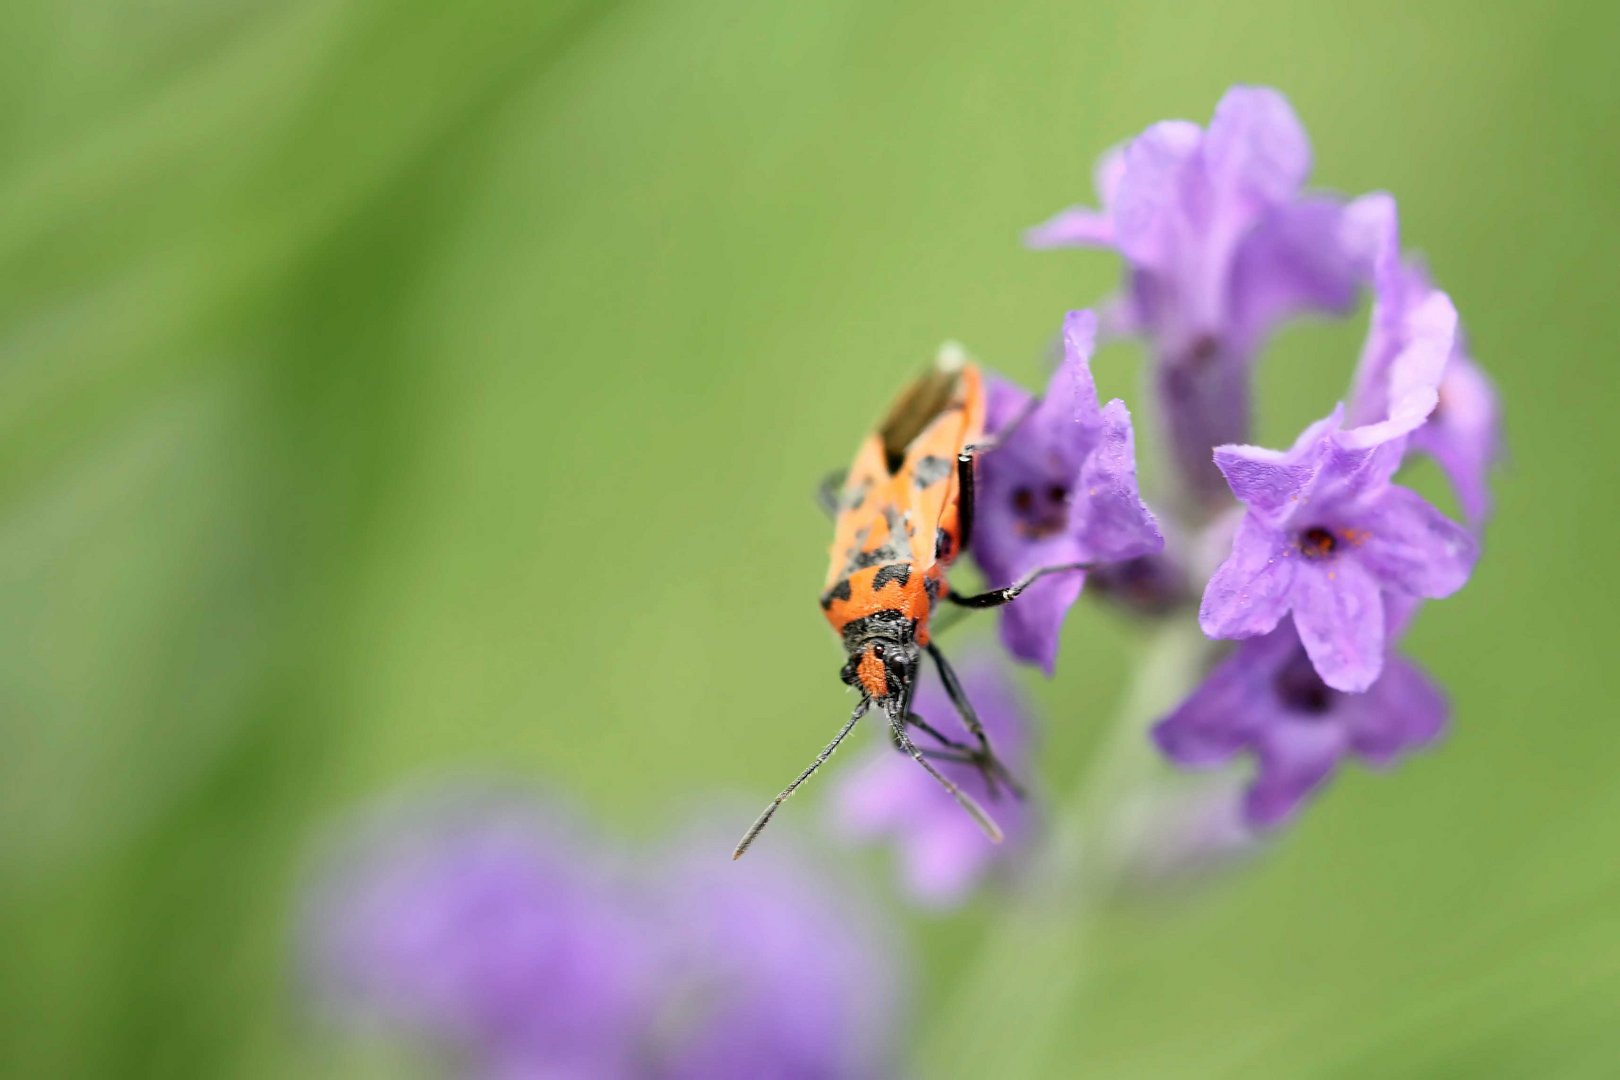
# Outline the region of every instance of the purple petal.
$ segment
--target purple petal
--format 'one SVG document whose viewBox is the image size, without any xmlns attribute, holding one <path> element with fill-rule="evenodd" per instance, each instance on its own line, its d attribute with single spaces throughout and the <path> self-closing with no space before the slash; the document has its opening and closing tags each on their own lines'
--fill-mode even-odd
<svg viewBox="0 0 1620 1080">
<path fill-rule="evenodd" d="M 1234 538 L 1232 552 L 1215 572 L 1206 588 L 1200 607 L 1199 620 L 1203 633 L 1213 638 L 1246 638 L 1271 631 L 1288 611 L 1298 562 L 1280 536 L 1249 515 L 1245 515 Z"/>
<path fill-rule="evenodd" d="M 1339 724 L 1306 722 L 1275 723 L 1263 733 L 1257 744 L 1258 771 L 1245 797 L 1245 815 L 1252 825 L 1264 827 L 1276 826 L 1291 817 L 1310 794 L 1332 775 L 1347 745 L 1344 730 Z"/>
<path fill-rule="evenodd" d="M 1326 418 L 1309 426 L 1288 451 L 1278 451 L 1254 446 L 1226 445 L 1213 449 L 1214 461 L 1225 477 L 1233 493 L 1252 513 L 1273 526 L 1282 526 L 1310 496 L 1333 449 L 1332 437 L 1342 422 L 1342 406 Z"/>
<path fill-rule="evenodd" d="M 1439 388 L 1439 405 L 1427 424 L 1413 434 L 1411 446 L 1433 456 L 1447 474 L 1468 520 L 1477 525 L 1489 514 L 1490 502 L 1487 480 L 1490 469 L 1500 455 L 1499 404 L 1494 387 L 1475 362 L 1459 349 L 1450 359 Z"/>
<path fill-rule="evenodd" d="M 1434 599 L 1451 595 L 1467 581 L 1478 553 L 1475 538 L 1409 489 L 1392 485 L 1363 523 L 1367 535 L 1356 554 L 1384 586 L 1407 594 Z"/>
<path fill-rule="evenodd" d="M 1063 408 L 1067 417 L 1078 424 L 1092 427 L 1101 423 L 1100 408 L 1094 380 L 1088 365 L 1095 347 L 1097 318 L 1089 309 L 1067 312 L 1062 331 L 1064 359 L 1051 379 L 1047 396 L 1056 408 Z"/>
<path fill-rule="evenodd" d="M 1392 764 L 1401 752 L 1433 742 L 1444 730 L 1449 716 L 1449 705 L 1444 695 L 1415 664 L 1399 656 L 1391 656 L 1377 684 L 1364 695 L 1345 699 L 1341 707 L 1354 751 L 1370 763 L 1381 766 Z"/>
<path fill-rule="evenodd" d="M 1119 185 L 1113 212 L 1116 244 L 1129 261 L 1139 266 L 1168 271 L 1174 263 L 1181 228 L 1187 166 L 1198 150 L 1204 134 L 1195 123 L 1183 121 L 1167 121 L 1153 125 L 1129 144 L 1125 152 L 1124 176 Z"/>
<path fill-rule="evenodd" d="M 1082 591 L 1086 574 L 1080 570 L 1049 575 L 1036 582 L 1023 592 L 1016 601 L 1003 608 L 1000 624 L 1000 636 L 1005 647 L 1014 657 L 1039 666 L 1048 677 L 1053 673 L 1062 623 Z"/>
<path fill-rule="evenodd" d="M 1231 289 L 1234 335 L 1244 353 L 1258 347 L 1276 324 L 1289 317 L 1308 312 L 1348 313 L 1356 301 L 1358 282 L 1356 259 L 1340 240 L 1345 209 L 1336 199 L 1312 198 L 1281 206 L 1259 223 L 1240 246 L 1233 265 Z"/>
<path fill-rule="evenodd" d="M 1033 249 L 1047 249 L 1067 247 L 1112 247 L 1114 243 L 1114 232 L 1112 220 L 1106 213 L 1083 207 L 1071 207 L 1060 212 L 1046 221 L 1027 230 L 1024 235 L 1024 244 Z"/>
<path fill-rule="evenodd" d="M 1279 718 L 1274 698 L 1265 688 L 1273 674 L 1271 638 L 1285 633 L 1292 636 L 1292 628 L 1282 627 L 1271 635 L 1245 642 L 1218 665 L 1178 707 L 1152 728 L 1152 738 L 1169 760 L 1187 767 L 1205 767 L 1223 763 Z"/>
<path fill-rule="evenodd" d="M 1080 557 L 1089 561 L 1118 562 L 1162 551 L 1165 542 L 1155 517 L 1140 497 L 1136 473 L 1133 432 L 1129 410 L 1116 398 L 1101 413 L 1098 440 L 1084 463 L 1070 509 L 1071 532 L 1079 539 Z"/>
<path fill-rule="evenodd" d="M 1307 564 L 1302 560 L 1292 560 L 1300 565 L 1291 590 L 1294 620 L 1301 640 L 1319 676 L 1332 688 L 1352 693 L 1362 693 L 1378 679 L 1384 660 L 1385 620 L 1378 580 L 1354 558 L 1338 557 L 1319 564 Z"/>
<path fill-rule="evenodd" d="M 1352 448 L 1364 448 L 1378 445 L 1414 431 L 1426 421 L 1438 403 L 1438 390 L 1444 370 L 1455 347 L 1458 323 L 1456 310 L 1446 294 L 1435 290 L 1409 314 L 1403 329 L 1405 344 L 1389 365 L 1384 395 L 1388 403 L 1386 414 L 1382 420 L 1345 431 L 1341 436 L 1342 445 Z"/>
<path fill-rule="evenodd" d="M 1308 139 L 1293 109 L 1282 94 L 1270 88 L 1239 86 L 1231 88 L 1217 105 L 1208 133 L 1205 152 L 1210 172 L 1217 183 L 1263 203 L 1280 203 L 1296 194 L 1311 169 L 1311 153 Z"/>
</svg>

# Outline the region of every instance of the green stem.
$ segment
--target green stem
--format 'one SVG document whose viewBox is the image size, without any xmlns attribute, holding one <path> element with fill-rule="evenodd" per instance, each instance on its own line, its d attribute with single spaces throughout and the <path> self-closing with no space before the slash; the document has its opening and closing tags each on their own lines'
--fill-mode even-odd
<svg viewBox="0 0 1620 1080">
<path fill-rule="evenodd" d="M 1179 702 L 1199 678 L 1208 645 L 1192 619 L 1173 618 L 1154 631 L 1107 740 L 1051 810 L 1051 835 L 1036 854 L 1020 891 L 1008 897 L 976 960 L 969 965 L 922 1048 L 920 1075 L 1011 1078 L 1050 1075 L 1043 1070 L 1057 1037 L 1070 1035 L 1077 1022 L 1076 999 L 1082 975 L 1088 917 L 1112 891 L 1120 860 L 1102 835 L 1111 811 L 1156 767 L 1145 729 Z"/>
</svg>

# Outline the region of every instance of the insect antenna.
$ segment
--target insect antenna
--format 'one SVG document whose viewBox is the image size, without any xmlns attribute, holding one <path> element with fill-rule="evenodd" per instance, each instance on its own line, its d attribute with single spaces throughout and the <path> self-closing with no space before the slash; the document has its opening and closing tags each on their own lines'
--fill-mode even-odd
<svg viewBox="0 0 1620 1080">
<path fill-rule="evenodd" d="M 807 768 L 775 798 L 756 820 L 740 841 L 733 853 L 733 860 L 740 859 L 760 833 L 765 829 L 780 806 L 790 796 L 827 760 L 870 707 L 873 701 L 868 697 L 864 697 L 852 712 L 849 719 L 833 739 Z"/>
</svg>

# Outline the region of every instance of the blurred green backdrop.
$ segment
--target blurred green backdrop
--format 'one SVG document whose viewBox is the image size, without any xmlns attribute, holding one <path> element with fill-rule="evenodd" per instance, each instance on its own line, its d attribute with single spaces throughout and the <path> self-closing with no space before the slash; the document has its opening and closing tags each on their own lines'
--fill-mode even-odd
<svg viewBox="0 0 1620 1080">
<path fill-rule="evenodd" d="M 10 1076 L 285 1076 L 312 1072 L 286 982 L 287 912 L 307 843 L 336 812 L 414 777 L 492 766 L 533 776 L 636 837 L 710 790 L 767 797 L 830 731 L 842 711 L 836 652 L 813 604 L 827 536 L 808 496 L 898 384 L 950 336 L 1009 373 L 1035 379 L 1063 310 L 1097 299 L 1116 277 L 1110 256 L 1022 252 L 1018 231 L 1090 192 L 1095 155 L 1157 118 L 1205 119 L 1228 83 L 1269 82 L 1290 94 L 1315 139 L 1320 185 L 1398 194 L 1408 242 L 1427 252 L 1507 400 L 1512 456 L 1475 584 L 1423 618 L 1411 647 L 1452 691 L 1458 718 L 1450 744 L 1390 777 L 1347 774 L 1269 859 L 1194 903 L 1109 914 L 1049 1076 L 1613 1076 L 1620 1067 L 1620 758 L 1614 730 L 1620 384 L 1612 345 L 1620 229 L 1616 6 L 1593 4 L 1219 3 L 440 3 L 13 0 L 0 15 L 0 600 L 0 1070 Z M 1045 774 L 1065 776 L 1088 754 L 1135 644 L 1120 622 L 1089 608 L 1072 619 L 1055 683 Z M 1340 393 L 1361 332 L 1361 324 L 1289 331 L 1266 370 L 1263 436 L 1278 440 Z M 956 919 L 895 917 L 919 953 L 919 1017 L 946 1000 L 995 904 Z M 1135 357 L 1116 349 L 1098 361 L 1105 387 L 1137 403 Z M 812 830 L 813 800 L 779 827 Z"/>
</svg>

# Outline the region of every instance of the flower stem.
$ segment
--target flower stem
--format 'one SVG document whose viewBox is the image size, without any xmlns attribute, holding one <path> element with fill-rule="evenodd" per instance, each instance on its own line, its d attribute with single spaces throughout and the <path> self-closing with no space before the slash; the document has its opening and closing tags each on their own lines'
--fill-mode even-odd
<svg viewBox="0 0 1620 1080">
<path fill-rule="evenodd" d="M 1145 729 L 1179 702 L 1200 677 L 1208 645 L 1192 618 L 1167 618 L 1150 639 L 1107 738 L 1052 809 L 1050 836 L 1035 854 L 1021 890 L 1009 896 L 974 961 L 970 963 L 922 1047 L 919 1075 L 1010 1078 L 1047 1075 L 1054 1041 L 1071 1035 L 1080 1018 L 1076 1013 L 1089 917 L 1111 893 L 1121 854 L 1111 848 L 1105 833 L 1111 810 L 1156 767 Z"/>
</svg>

